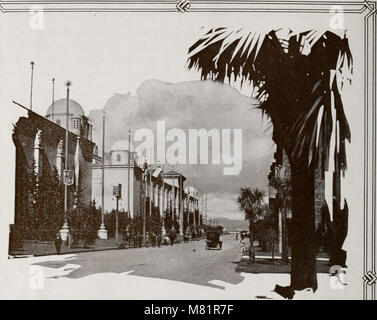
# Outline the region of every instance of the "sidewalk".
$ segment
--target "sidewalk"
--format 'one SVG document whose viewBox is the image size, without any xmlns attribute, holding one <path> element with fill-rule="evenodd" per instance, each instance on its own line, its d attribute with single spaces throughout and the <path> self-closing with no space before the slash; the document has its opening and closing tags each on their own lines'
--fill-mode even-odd
<svg viewBox="0 0 377 320">
<path fill-rule="evenodd" d="M 23 240 L 23 248 L 11 251 L 9 255 L 10 258 L 21 258 L 35 256 L 35 257 L 39 256 L 56 255 L 56 249 L 54 241 L 45 241 L 27 240 Z M 119 250 L 126 249 L 135 248 L 131 241 L 131 245 L 124 243 L 124 247 L 119 247 L 115 238 L 105 239 L 96 239 L 94 244 L 89 245 L 85 247 L 82 245 L 73 248 L 69 248 L 64 242 L 62 245 L 60 254 L 68 254 L 84 252 L 100 251 L 109 250 Z M 152 247 L 151 243 L 147 246 L 143 243 L 142 247 Z M 175 241 L 175 244 L 179 244 L 182 241 Z"/>
<path fill-rule="evenodd" d="M 273 263 L 272 256 L 272 252 L 268 252 L 262 251 L 260 247 L 255 247 L 255 261 L 253 264 L 241 259 L 236 268 L 236 272 L 242 272 L 258 274 L 259 273 L 290 273 L 291 269 L 291 251 L 290 248 L 288 254 L 289 258 L 289 264 L 283 264 L 281 258 L 281 254 L 276 249 Z M 329 261 L 327 254 L 323 252 L 319 252 L 317 255 L 317 273 L 329 273 L 330 266 Z"/>
<path fill-rule="evenodd" d="M 56 255 L 56 249 L 54 241 L 42 241 L 24 240 L 22 249 L 12 250 L 9 255 L 15 258 L 31 256 L 35 256 Z M 105 240 L 97 239 L 94 244 L 89 245 L 85 247 L 82 245 L 73 248 L 69 248 L 64 242 L 62 245 L 61 250 L 61 254 L 77 253 L 82 252 L 103 250 L 118 249 L 115 239 L 109 239 Z"/>
</svg>

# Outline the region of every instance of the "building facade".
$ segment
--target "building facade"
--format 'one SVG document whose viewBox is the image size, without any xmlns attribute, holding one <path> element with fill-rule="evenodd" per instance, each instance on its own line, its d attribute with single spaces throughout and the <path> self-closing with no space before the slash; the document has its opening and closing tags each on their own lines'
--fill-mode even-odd
<svg viewBox="0 0 377 320">
<path fill-rule="evenodd" d="M 61 125 L 62 121 L 66 115 L 66 99 L 61 99 L 59 103 L 55 104 L 55 111 L 59 116 L 61 121 L 52 122 L 51 105 L 47 110 L 46 118 L 30 110 L 27 110 L 28 117 L 20 117 L 15 124 L 12 137 L 16 152 L 16 166 L 15 179 L 16 183 L 14 225 L 16 226 L 22 220 L 23 216 L 30 213 L 30 194 L 25 188 L 25 184 L 30 177 L 31 172 L 35 172 L 38 177 L 44 174 L 53 174 L 55 167 L 61 184 L 63 182 L 63 174 L 65 169 L 74 171 L 73 180 L 73 184 L 68 187 L 68 209 L 72 207 L 75 201 L 80 201 L 84 204 L 88 205 L 92 198 L 92 170 L 93 152 L 95 148 L 95 144 L 91 141 L 91 131 L 89 123 L 80 122 L 76 130 L 69 131 L 68 136 L 68 152 L 66 156 L 65 152 L 66 140 L 66 129 Z M 68 121 L 71 129 L 76 125 L 75 122 L 78 116 L 85 118 L 84 112 L 81 106 L 72 100 L 69 104 L 74 106 L 75 114 L 68 113 Z M 65 157 L 67 157 L 68 168 L 65 168 Z M 82 125 L 87 125 L 85 129 Z"/>
<path fill-rule="evenodd" d="M 94 155 L 95 160 L 92 165 L 93 177 L 92 183 L 93 197 L 97 205 L 104 208 L 105 214 L 110 212 L 116 209 L 116 199 L 113 194 L 113 187 L 122 184 L 122 194 L 118 204 L 118 210 L 129 213 L 129 217 L 134 218 L 139 215 L 146 216 L 152 215 L 152 210 L 158 212 L 162 221 L 162 232 L 166 233 L 168 227 L 165 224 L 167 214 L 171 220 L 179 223 L 179 233 L 183 234 L 188 225 L 194 221 L 196 225 L 199 225 L 201 220 L 198 214 L 198 192 L 191 187 L 184 189 L 184 183 L 186 179 L 183 175 L 175 171 L 164 172 L 160 166 L 154 166 L 149 164 L 139 155 L 135 153 L 126 140 L 121 140 L 114 143 L 111 147 L 109 152 L 105 152 L 103 161 L 98 155 Z M 102 187 L 104 191 L 104 203 L 102 203 Z M 196 211 L 196 218 L 193 217 Z M 102 174 L 104 178 L 102 181 Z"/>
<path fill-rule="evenodd" d="M 93 176 L 92 183 L 92 188 L 93 192 L 92 197 L 98 206 L 103 207 L 105 212 L 110 212 L 116 208 L 116 199 L 113 195 L 113 187 L 122 184 L 122 194 L 119 203 L 119 210 L 129 212 L 131 217 L 133 217 L 142 211 L 141 195 L 142 189 L 142 180 L 143 170 L 138 162 L 138 158 L 136 153 L 129 150 L 128 141 L 121 140 L 114 143 L 111 147 L 110 151 L 105 153 L 104 159 L 100 158 L 92 164 L 92 172 Z M 104 203 L 102 203 L 102 183 L 104 183 Z M 102 181 L 102 170 L 104 170 L 104 181 Z"/>
</svg>

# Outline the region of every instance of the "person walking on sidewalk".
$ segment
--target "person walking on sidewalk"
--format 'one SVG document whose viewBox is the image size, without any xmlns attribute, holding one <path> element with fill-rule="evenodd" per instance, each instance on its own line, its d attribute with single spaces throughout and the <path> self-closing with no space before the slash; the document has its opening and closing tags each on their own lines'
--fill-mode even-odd
<svg viewBox="0 0 377 320">
<path fill-rule="evenodd" d="M 170 245 L 171 244 L 173 246 L 176 235 L 176 232 L 173 226 L 169 232 Z"/>
<path fill-rule="evenodd" d="M 156 237 L 157 246 L 160 247 L 161 245 L 162 240 L 162 236 L 160 232 L 159 232 Z"/>
<path fill-rule="evenodd" d="M 60 234 L 61 233 L 57 233 L 55 239 L 55 244 L 57 255 L 59 255 L 61 250 L 62 240 Z"/>
</svg>

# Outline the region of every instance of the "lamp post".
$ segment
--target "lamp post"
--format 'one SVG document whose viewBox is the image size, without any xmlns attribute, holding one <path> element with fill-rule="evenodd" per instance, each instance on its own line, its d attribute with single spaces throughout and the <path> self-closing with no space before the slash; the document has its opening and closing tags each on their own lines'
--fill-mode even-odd
<svg viewBox="0 0 377 320">
<path fill-rule="evenodd" d="M 104 183 L 105 175 L 105 113 L 103 113 L 103 119 L 102 117 L 103 122 L 102 135 L 102 158 L 101 183 L 102 181 L 101 188 L 101 225 L 99 229 L 97 234 L 100 239 L 107 239 L 108 237 L 107 231 L 105 227 L 104 220 L 104 204 L 105 200 L 104 193 L 104 187 L 105 181 Z"/>
<path fill-rule="evenodd" d="M 65 146 L 65 162 L 64 169 L 65 167 L 65 172 L 68 172 L 68 152 L 69 130 L 69 101 L 70 87 L 72 84 L 70 80 L 68 80 L 65 84 L 67 89 L 66 108 L 66 119 Z M 60 234 L 63 241 L 66 241 L 68 237 L 69 231 L 68 223 L 67 219 L 68 203 L 68 187 L 71 183 L 71 181 L 64 181 L 64 223 L 62 229 L 60 230 Z"/>
<path fill-rule="evenodd" d="M 145 244 L 146 232 L 146 208 L 148 192 L 148 186 L 147 182 L 148 178 L 148 166 L 147 159 L 145 160 L 144 166 L 145 174 L 144 172 L 145 186 L 144 198 L 143 215 L 143 240 Z M 146 158 L 148 158 L 148 154 L 145 156 L 147 156 Z"/>
<path fill-rule="evenodd" d="M 119 199 L 123 198 L 122 197 L 122 186 L 121 184 L 117 184 L 119 185 L 113 187 L 113 194 L 116 198 L 116 204 L 115 229 L 115 234 L 116 242 L 118 245 L 119 241 L 119 223 L 118 219 L 119 209 Z"/>
</svg>

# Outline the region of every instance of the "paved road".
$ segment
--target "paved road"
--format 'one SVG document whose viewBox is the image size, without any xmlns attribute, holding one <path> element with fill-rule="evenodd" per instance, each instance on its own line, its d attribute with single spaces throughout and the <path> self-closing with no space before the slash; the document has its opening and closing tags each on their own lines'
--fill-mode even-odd
<svg viewBox="0 0 377 320">
<path fill-rule="evenodd" d="M 195 241 L 190 241 L 188 245 L 183 243 L 172 246 L 163 246 L 159 248 L 150 247 L 146 248 L 119 250 L 113 250 L 97 252 L 89 252 L 76 254 L 74 258 L 70 263 L 82 266 L 63 277 L 78 278 L 98 273 L 108 272 L 121 273 L 129 271 L 134 271 L 129 274 L 134 275 L 180 281 L 194 284 L 218 287 L 208 282 L 212 280 L 220 280 L 232 284 L 239 284 L 244 278 L 234 271 L 240 258 L 239 245 L 232 235 L 222 236 L 223 246 L 223 250 L 205 250 L 205 240 Z M 60 260 L 52 260 L 37 263 L 35 264 L 47 267 L 60 268 L 67 262 Z"/>
</svg>

